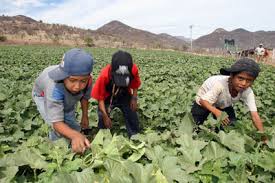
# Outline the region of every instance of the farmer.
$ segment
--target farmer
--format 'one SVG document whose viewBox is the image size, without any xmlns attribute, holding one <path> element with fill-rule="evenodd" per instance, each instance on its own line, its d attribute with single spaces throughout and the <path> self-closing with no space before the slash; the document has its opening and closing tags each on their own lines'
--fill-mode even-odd
<svg viewBox="0 0 275 183">
<path fill-rule="evenodd" d="M 211 113 L 217 118 L 221 117 L 222 111 L 226 112 L 228 116 L 223 119 L 222 124 L 224 126 L 230 125 L 236 123 L 236 118 L 234 110 L 232 104 L 240 100 L 244 102 L 250 111 L 251 116 L 255 127 L 262 132 L 264 131 L 262 121 L 257 111 L 254 94 L 251 88 L 252 83 L 257 77 L 260 71 L 258 64 L 253 60 L 249 58 L 243 58 L 238 60 L 229 68 L 223 68 L 219 71 L 222 75 L 213 76 L 207 79 L 202 85 L 199 89 L 197 93 L 196 98 L 191 110 L 192 115 L 197 125 L 202 124 L 207 118 L 210 113 Z"/>
<path fill-rule="evenodd" d="M 256 61 L 258 62 L 262 61 L 265 54 L 265 48 L 264 48 L 262 43 L 260 43 L 258 47 L 255 49 L 256 57 Z"/>
<path fill-rule="evenodd" d="M 139 126 L 139 122 L 136 110 L 137 110 L 137 91 L 141 84 L 141 82 L 138 71 L 138 67 L 133 63 L 132 56 L 128 52 L 122 51 L 118 51 L 113 54 L 111 64 L 109 64 L 101 70 L 101 72 L 92 90 L 92 97 L 98 101 L 98 125 L 99 129 L 106 128 L 110 129 L 112 126 L 112 122 L 110 118 L 110 114 L 111 110 L 117 107 L 121 110 L 124 116 L 128 135 L 130 137 L 140 131 Z"/>
<path fill-rule="evenodd" d="M 59 65 L 50 66 L 43 70 L 35 81 L 32 94 L 33 98 L 42 117 L 46 123 L 50 125 L 52 129 L 49 134 L 49 138 L 54 141 L 62 137 L 64 137 L 69 140 L 73 151 L 78 153 L 82 153 L 90 146 L 90 142 L 85 136 L 80 133 L 81 128 L 88 128 L 89 124 L 88 117 L 88 101 L 90 98 L 92 77 L 90 75 L 92 71 L 94 62 L 91 55 L 80 49 L 74 48 L 65 53 L 61 62 Z M 78 100 L 81 104 L 82 116 L 80 125 L 76 122 L 75 111 Z"/>
</svg>

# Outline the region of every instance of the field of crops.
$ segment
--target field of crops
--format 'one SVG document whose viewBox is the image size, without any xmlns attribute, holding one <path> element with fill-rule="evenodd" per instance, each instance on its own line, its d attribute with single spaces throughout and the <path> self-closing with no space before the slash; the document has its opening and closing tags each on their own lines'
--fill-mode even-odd
<svg viewBox="0 0 275 183">
<path fill-rule="evenodd" d="M 121 112 L 115 109 L 112 113 L 114 126 L 112 130 L 102 130 L 88 138 L 93 138 L 91 149 L 87 150 L 84 155 L 73 154 L 64 140 L 57 141 L 53 143 L 47 139 L 48 128 L 41 119 L 31 98 L 32 83 L 38 74 L 47 66 L 59 63 L 63 53 L 70 48 L 65 47 L 21 46 L 0 46 L 0 182 L 73 182 L 100 182 L 121 183 L 134 182 L 138 183 L 157 182 L 195 182 L 243 182 L 275 182 L 275 67 L 261 65 L 262 72 L 253 85 L 259 112 L 264 121 L 265 131 L 270 140 L 267 145 L 263 145 L 260 139 L 262 134 L 258 133 L 251 123 L 249 112 L 241 103 L 235 106 L 237 112 L 238 122 L 235 127 L 229 127 L 218 133 L 212 130 L 214 126 L 219 125 L 219 121 L 215 120 L 210 116 L 206 123 L 199 127 L 200 132 L 193 132 L 193 124 L 189 113 L 195 93 L 202 82 L 211 75 L 218 74 L 220 68 L 231 65 L 233 60 L 222 58 L 217 58 L 187 55 L 179 52 L 157 51 L 129 50 L 138 66 L 143 83 L 139 93 L 139 117 L 142 127 L 142 133 L 128 140 Z M 93 74 L 95 80 L 103 66 L 110 62 L 112 53 L 117 50 L 113 49 L 90 48 L 86 50 L 93 54 L 96 61 Z M 89 110 L 90 126 L 95 129 L 97 124 L 96 101 L 91 100 Z"/>
</svg>

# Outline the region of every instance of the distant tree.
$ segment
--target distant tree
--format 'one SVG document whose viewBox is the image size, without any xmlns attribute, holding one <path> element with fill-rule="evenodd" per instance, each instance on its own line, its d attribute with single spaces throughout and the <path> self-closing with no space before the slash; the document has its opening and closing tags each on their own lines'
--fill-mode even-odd
<svg viewBox="0 0 275 183">
<path fill-rule="evenodd" d="M 181 49 L 183 50 L 181 51 L 187 51 L 188 50 L 188 46 L 183 44 Z"/>
<path fill-rule="evenodd" d="M 2 35 L 0 37 L 0 42 L 4 42 L 7 41 L 7 37 Z"/>
<path fill-rule="evenodd" d="M 93 39 L 90 37 L 86 37 L 84 40 L 86 46 L 91 47 L 95 46 L 94 43 Z"/>
<path fill-rule="evenodd" d="M 51 38 L 51 40 L 52 40 L 54 44 L 59 44 L 60 42 L 59 43 L 60 39 L 58 35 L 59 34 L 54 34 Z"/>
</svg>

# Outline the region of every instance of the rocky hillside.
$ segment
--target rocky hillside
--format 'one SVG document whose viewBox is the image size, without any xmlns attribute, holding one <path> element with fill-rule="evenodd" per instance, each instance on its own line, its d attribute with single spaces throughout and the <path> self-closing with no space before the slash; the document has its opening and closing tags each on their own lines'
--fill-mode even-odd
<svg viewBox="0 0 275 183">
<path fill-rule="evenodd" d="M 235 40 L 235 44 L 238 48 L 243 49 L 247 49 L 256 47 L 259 43 L 263 43 L 265 47 L 274 48 L 275 46 L 275 31 L 263 31 L 251 32 L 241 28 L 231 31 L 227 31 L 221 28 L 220 28 L 209 34 L 201 37 L 197 39 L 193 42 L 195 47 L 204 48 L 223 48 L 224 46 L 224 40 L 227 39 L 233 39 Z"/>
<path fill-rule="evenodd" d="M 175 37 L 165 34 L 154 34 L 144 30 L 136 29 L 117 21 L 113 21 L 103 26 L 96 30 L 85 29 L 59 24 L 50 24 L 35 20 L 31 18 L 21 15 L 11 17 L 7 16 L 0 16 L 0 35 L 7 37 L 7 41 L 15 43 L 34 44 L 38 44 L 42 43 L 49 44 L 76 45 L 84 45 L 88 43 L 91 45 L 101 47 L 116 47 L 162 49 L 175 49 L 180 50 L 187 49 L 187 43 L 184 41 Z"/>
<path fill-rule="evenodd" d="M 150 32 L 138 29 L 133 28 L 118 21 L 113 21 L 109 23 L 108 23 L 96 30 L 99 33 L 114 36 L 118 38 L 123 41 L 126 45 L 132 46 L 134 43 L 134 47 L 139 47 L 152 48 L 164 48 L 162 47 L 173 49 L 181 49 L 187 47 L 187 43 L 186 42 L 175 37 L 171 36 L 167 34 L 154 34 Z"/>
</svg>

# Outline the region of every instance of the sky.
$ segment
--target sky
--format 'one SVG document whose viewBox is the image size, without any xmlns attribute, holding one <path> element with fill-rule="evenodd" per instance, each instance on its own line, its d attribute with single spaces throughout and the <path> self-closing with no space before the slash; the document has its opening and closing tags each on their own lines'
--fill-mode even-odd
<svg viewBox="0 0 275 183">
<path fill-rule="evenodd" d="M 41 20 L 47 23 L 52 23 L 65 24 L 82 28 L 94 30 L 113 20 L 117 20 L 130 26 L 136 28 L 149 31 L 156 34 L 163 33 L 167 33 L 174 36 L 182 36 L 195 39 L 199 37 L 210 33 L 219 28 L 223 28 L 229 31 L 239 28 L 243 28 L 252 32 L 261 30 L 270 31 L 275 31 L 275 13 L 274 9 L 275 5 L 275 0 L 187 0 L 140 0 L 136 1 L 132 0 L 0 0 L 0 13 L 7 16 L 22 15 L 28 16 L 36 20 Z"/>
</svg>

